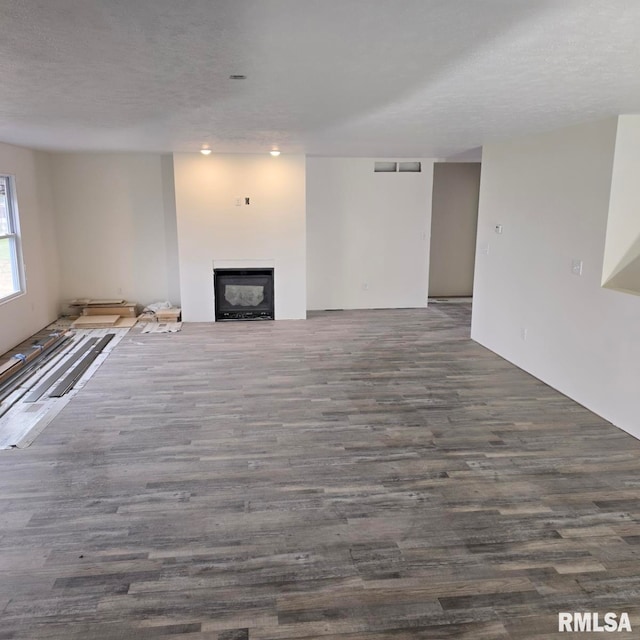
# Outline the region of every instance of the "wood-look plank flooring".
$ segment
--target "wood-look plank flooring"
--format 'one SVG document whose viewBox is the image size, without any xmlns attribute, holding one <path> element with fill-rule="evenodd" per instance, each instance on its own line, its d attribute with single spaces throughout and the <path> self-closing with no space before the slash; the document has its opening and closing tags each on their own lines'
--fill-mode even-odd
<svg viewBox="0 0 640 640">
<path fill-rule="evenodd" d="M 180 334 L 142 335 L 135 328 L 123 339 L 97 373 L 27 450 L 0 451 L 0 640 L 109 640 L 113 639 L 262 640 L 545 639 L 572 635 L 556 633 L 558 611 L 629 612 L 635 635 L 640 626 L 640 443 L 468 339 L 470 308 L 455 303 L 422 310 L 322 312 L 300 322 L 185 324 Z"/>
</svg>

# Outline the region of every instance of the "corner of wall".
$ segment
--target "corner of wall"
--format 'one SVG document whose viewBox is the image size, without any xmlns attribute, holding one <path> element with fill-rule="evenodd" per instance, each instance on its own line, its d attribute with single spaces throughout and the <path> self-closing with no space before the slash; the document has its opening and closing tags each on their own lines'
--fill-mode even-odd
<svg viewBox="0 0 640 640">
<path fill-rule="evenodd" d="M 614 156 L 620 153 L 620 137 L 617 119 L 608 119 L 491 145 L 484 148 L 481 182 L 471 338 L 630 433 L 640 435 L 637 425 L 640 404 L 636 390 L 640 384 L 640 327 L 636 320 L 640 311 L 640 298 L 611 292 L 601 287 L 605 238 L 611 196 Z"/>
<path fill-rule="evenodd" d="M 176 306 L 180 306 L 181 302 L 177 225 L 176 200 L 174 166 L 174 154 L 162 154 L 161 159 L 162 187 L 162 196 L 164 208 L 164 218 L 167 264 L 167 284 L 169 300 Z"/>
<path fill-rule="evenodd" d="M 0 305 L 0 354 L 6 351 L 35 333 L 57 318 L 60 299 L 60 287 L 59 264 L 53 203 L 50 156 L 45 152 L 0 143 L 0 172 L 15 176 L 23 260 L 25 265 L 26 289 L 24 294 Z"/>
</svg>

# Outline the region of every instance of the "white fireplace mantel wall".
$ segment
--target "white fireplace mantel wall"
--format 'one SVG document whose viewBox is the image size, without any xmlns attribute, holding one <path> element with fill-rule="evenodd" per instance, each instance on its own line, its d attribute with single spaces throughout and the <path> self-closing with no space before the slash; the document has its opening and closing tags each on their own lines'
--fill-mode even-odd
<svg viewBox="0 0 640 640">
<path fill-rule="evenodd" d="M 219 260 L 213 259 L 213 269 L 231 269 L 254 268 L 276 268 L 276 261 L 273 259 L 249 259 Z"/>
<path fill-rule="evenodd" d="M 205 322 L 214 320 L 213 268 L 271 266 L 275 268 L 275 319 L 304 319 L 306 315 L 306 250 L 305 157 L 300 155 L 285 155 L 275 158 L 268 155 L 213 154 L 209 156 L 186 154 L 174 154 L 174 167 L 182 313 L 184 321 Z M 246 197 L 250 198 L 250 205 L 243 204 Z"/>
</svg>

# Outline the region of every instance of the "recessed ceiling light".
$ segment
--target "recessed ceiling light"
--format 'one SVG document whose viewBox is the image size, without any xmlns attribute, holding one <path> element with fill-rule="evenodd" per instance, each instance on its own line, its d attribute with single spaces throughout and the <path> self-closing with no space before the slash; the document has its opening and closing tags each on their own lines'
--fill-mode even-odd
<svg viewBox="0 0 640 640">
<path fill-rule="evenodd" d="M 211 154 L 212 150 L 207 146 L 209 145 L 203 145 L 200 151 L 203 155 L 207 155 Z"/>
<path fill-rule="evenodd" d="M 280 151 L 276 149 L 274 149 L 270 151 L 270 155 L 274 157 L 276 157 L 280 155 Z"/>
<path fill-rule="evenodd" d="M 246 75 L 238 74 L 233 74 L 229 76 L 229 79 L 234 80 L 242 80 L 246 79 L 247 76 Z"/>
</svg>

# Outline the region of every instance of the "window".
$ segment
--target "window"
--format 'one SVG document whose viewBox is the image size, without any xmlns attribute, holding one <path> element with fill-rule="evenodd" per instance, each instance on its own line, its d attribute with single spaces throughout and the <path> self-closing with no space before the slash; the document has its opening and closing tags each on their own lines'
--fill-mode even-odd
<svg viewBox="0 0 640 640">
<path fill-rule="evenodd" d="M 23 292 L 23 285 L 21 252 L 19 232 L 18 215 L 15 196 L 14 181 L 11 176 L 0 175 L 0 302 Z"/>
</svg>

